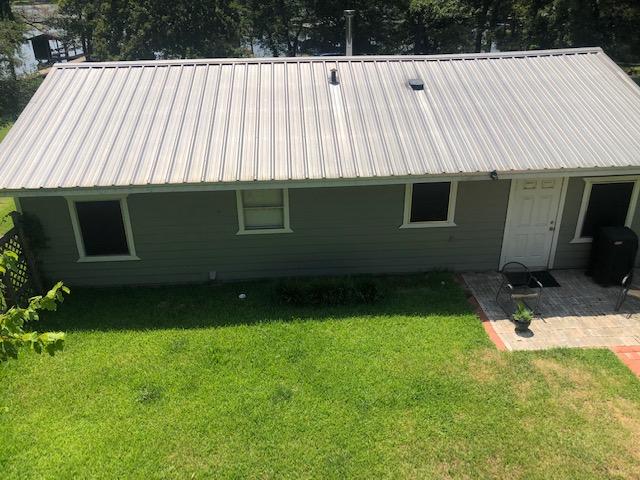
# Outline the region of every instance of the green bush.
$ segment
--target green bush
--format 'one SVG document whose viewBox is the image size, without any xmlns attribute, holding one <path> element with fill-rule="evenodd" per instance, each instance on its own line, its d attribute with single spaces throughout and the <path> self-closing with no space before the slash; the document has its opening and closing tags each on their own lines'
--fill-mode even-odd
<svg viewBox="0 0 640 480">
<path fill-rule="evenodd" d="M 515 321 L 526 322 L 531 322 L 533 318 L 533 312 L 522 302 L 518 302 L 516 310 L 512 317 Z"/>
<path fill-rule="evenodd" d="M 371 304 L 381 299 L 382 295 L 381 289 L 377 282 L 371 279 L 344 277 L 339 278 L 303 279 L 290 279 L 281 281 L 276 285 L 275 292 L 277 300 L 283 303 L 298 306 L 319 306 L 361 304 Z"/>
<path fill-rule="evenodd" d="M 0 125 L 13 121 L 18 117 L 42 82 L 43 78 L 39 76 L 28 77 L 15 79 L 10 77 L 0 78 Z"/>
</svg>

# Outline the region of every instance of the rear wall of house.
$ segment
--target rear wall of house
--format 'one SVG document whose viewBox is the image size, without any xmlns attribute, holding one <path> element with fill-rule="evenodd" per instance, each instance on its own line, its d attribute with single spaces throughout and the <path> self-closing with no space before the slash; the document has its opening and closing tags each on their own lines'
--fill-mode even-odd
<svg viewBox="0 0 640 480">
<path fill-rule="evenodd" d="M 421 271 L 436 269 L 459 270 L 494 270 L 499 262 L 510 181 L 460 182 L 458 191 L 454 227 L 401 229 L 404 204 L 404 185 L 289 189 L 291 234 L 237 235 L 238 227 L 235 191 L 133 194 L 127 197 L 138 261 L 79 263 L 77 250 L 66 200 L 62 197 L 22 198 L 21 204 L 24 211 L 38 216 L 48 237 L 48 248 L 40 253 L 45 275 L 51 279 L 61 279 L 72 285 L 148 284 L 207 281 L 211 270 L 222 280 L 279 276 Z"/>
<path fill-rule="evenodd" d="M 238 225 L 235 191 L 133 194 L 127 197 L 138 261 L 80 263 L 66 200 L 62 197 L 23 198 L 20 203 L 24 211 L 36 215 L 42 223 L 48 239 L 48 247 L 40 253 L 44 274 L 52 280 L 61 279 L 72 285 L 155 284 L 208 281 L 210 271 L 215 271 L 219 280 L 229 280 L 281 276 L 424 271 L 438 269 L 460 271 L 496 270 L 499 262 L 510 187 L 510 180 L 459 182 L 454 227 L 401 229 L 404 204 L 404 185 L 289 189 L 292 234 L 237 235 Z M 572 178 L 569 182 L 562 216 L 554 268 L 584 268 L 587 264 L 591 243 L 572 243 L 584 188 L 584 179 Z M 636 209 L 632 228 L 640 233 L 640 209 Z"/>
</svg>

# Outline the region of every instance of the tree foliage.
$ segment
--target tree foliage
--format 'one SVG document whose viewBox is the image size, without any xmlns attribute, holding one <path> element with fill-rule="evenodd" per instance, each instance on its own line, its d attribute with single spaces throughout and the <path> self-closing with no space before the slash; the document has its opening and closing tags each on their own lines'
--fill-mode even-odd
<svg viewBox="0 0 640 480">
<path fill-rule="evenodd" d="M 88 56 L 98 60 L 121 59 L 151 59 L 157 56 L 168 58 L 215 57 L 243 54 L 244 30 L 241 26 L 241 7 L 236 3 L 223 0 L 192 0 L 188 1 L 162 0 L 59 0 L 60 25 L 69 35 L 80 39 Z"/>
<path fill-rule="evenodd" d="M 520 49 L 553 48 L 589 46 L 600 46 L 620 61 L 637 61 L 640 50 L 640 36 L 637 31 L 640 20 L 640 2 L 636 0 L 528 0 L 513 2 L 503 25 L 499 27 L 500 46 L 505 49 Z"/>
<path fill-rule="evenodd" d="M 345 21 L 343 12 L 346 7 L 356 9 L 354 48 L 359 54 L 383 54 L 404 53 L 410 49 L 406 29 L 408 22 L 409 4 L 408 0 L 373 1 L 353 0 L 346 5 L 342 1 L 330 0 L 321 2 L 309 0 L 246 0 L 250 38 L 269 53 L 275 56 L 285 55 L 290 56 L 309 54 L 327 54 L 344 52 L 345 44 Z"/>
<path fill-rule="evenodd" d="M 254 44 L 259 49 L 257 53 L 278 56 L 312 55 L 344 52 L 345 24 L 343 9 L 356 9 L 354 47 L 356 54 L 439 53 L 586 46 L 602 46 L 619 61 L 637 61 L 640 43 L 637 27 L 640 22 L 640 2 L 633 0 L 353 0 L 348 2 L 333 0 L 189 0 L 59 0 L 63 27 L 82 42 L 89 55 L 97 59 L 130 59 L 162 57 L 208 57 L 245 55 Z"/>
<path fill-rule="evenodd" d="M 25 308 L 16 306 L 6 309 L 7 305 L 4 294 L 4 285 L 0 282 L 0 312 L 5 311 L 0 314 L 0 363 L 12 358 L 17 358 L 20 348 L 27 347 L 37 353 L 47 353 L 52 356 L 63 348 L 65 335 L 61 332 L 49 332 L 41 333 L 25 329 L 28 323 L 40 320 L 39 311 L 45 310 L 52 311 L 56 310 L 58 304 L 62 302 L 64 294 L 70 293 L 69 289 L 60 281 L 43 296 L 36 296 L 29 299 L 29 303 Z M 5 251 L 0 254 L 0 279 L 7 273 L 17 269 L 18 256 L 13 252 Z"/>
<path fill-rule="evenodd" d="M 44 79 L 40 76 L 24 77 L 16 78 L 9 76 L 0 76 L 0 126 L 7 122 L 11 122 L 15 120 L 26 106 L 29 101 Z"/>
<path fill-rule="evenodd" d="M 15 78 L 15 67 L 20 61 L 17 53 L 20 45 L 23 41 L 26 25 L 14 16 L 11 7 L 10 0 L 0 0 L 0 78 L 10 76 Z"/>
</svg>

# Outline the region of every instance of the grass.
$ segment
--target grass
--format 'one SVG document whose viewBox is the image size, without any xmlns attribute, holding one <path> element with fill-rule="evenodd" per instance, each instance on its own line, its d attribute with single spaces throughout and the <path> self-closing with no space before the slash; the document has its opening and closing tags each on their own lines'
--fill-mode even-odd
<svg viewBox="0 0 640 480">
<path fill-rule="evenodd" d="M 640 85 L 640 64 L 621 64 L 621 66 L 626 72 L 626 73 L 630 75 L 634 81 Z"/>
<path fill-rule="evenodd" d="M 635 76 L 640 76 L 640 64 L 621 64 L 622 68 L 630 75 Z"/>
<path fill-rule="evenodd" d="M 42 326 L 68 331 L 66 351 L 53 358 L 24 353 L 19 360 L 0 365 L 0 470 L 5 478 L 346 478 L 637 478 L 640 467 L 640 382 L 607 350 L 558 350 L 543 352 L 497 352 L 461 292 L 446 273 L 381 279 L 387 292 L 377 305 L 339 306 L 323 309 L 283 306 L 273 301 L 273 284 L 265 282 L 211 286 L 90 290 L 76 289 L 63 307 Z"/>
<path fill-rule="evenodd" d="M 13 224 L 12 219 L 6 216 L 11 212 L 15 210 L 15 206 L 14 202 L 12 198 L 4 197 L 0 197 L 0 236 L 12 228 Z"/>
<path fill-rule="evenodd" d="M 12 223 L 10 219 L 5 219 L 5 216 L 11 211 L 15 210 L 13 199 L 0 197 L 0 236 L 10 229 L 12 227 Z M 10 129 L 12 125 L 11 123 L 3 125 L 0 125 L 0 142 L 2 141 Z"/>
<path fill-rule="evenodd" d="M 0 142 L 2 141 L 12 127 L 13 123 L 7 123 L 3 125 L 0 125 Z"/>
</svg>

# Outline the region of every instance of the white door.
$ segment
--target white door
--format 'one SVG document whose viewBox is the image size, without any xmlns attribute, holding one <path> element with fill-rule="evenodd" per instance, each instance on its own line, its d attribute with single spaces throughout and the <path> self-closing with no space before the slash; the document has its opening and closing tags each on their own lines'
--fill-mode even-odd
<svg viewBox="0 0 640 480">
<path fill-rule="evenodd" d="M 538 179 L 513 180 L 507 214 L 500 267 L 509 261 L 518 261 L 530 268 L 544 268 L 548 267 L 558 216 L 559 207 L 563 178 L 545 178 Z"/>
</svg>

